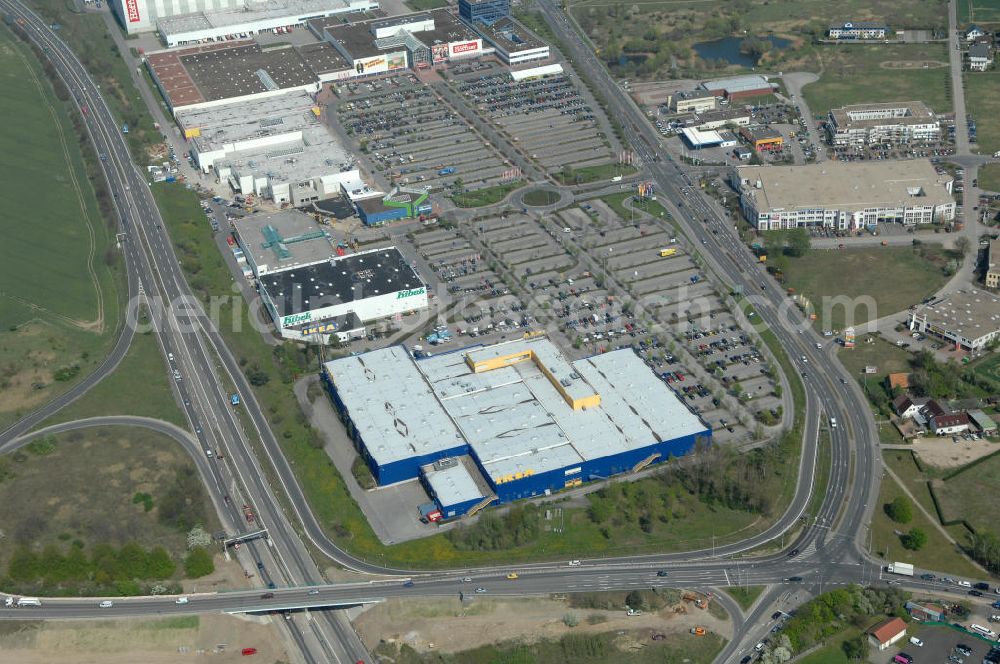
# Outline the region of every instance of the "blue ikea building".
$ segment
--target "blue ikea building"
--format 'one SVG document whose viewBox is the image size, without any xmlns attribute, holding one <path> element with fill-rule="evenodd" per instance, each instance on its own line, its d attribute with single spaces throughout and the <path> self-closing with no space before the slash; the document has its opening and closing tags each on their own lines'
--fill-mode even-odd
<svg viewBox="0 0 1000 664">
<path fill-rule="evenodd" d="M 631 472 L 689 453 L 699 442 L 710 443 L 711 431 L 629 348 L 568 363 L 546 337 L 532 337 L 490 346 L 476 346 L 417 360 L 401 345 L 326 362 L 322 379 L 356 447 L 381 486 L 418 478 L 446 518 L 458 517 L 494 502 L 504 503 L 571 488 L 587 482 Z"/>
</svg>

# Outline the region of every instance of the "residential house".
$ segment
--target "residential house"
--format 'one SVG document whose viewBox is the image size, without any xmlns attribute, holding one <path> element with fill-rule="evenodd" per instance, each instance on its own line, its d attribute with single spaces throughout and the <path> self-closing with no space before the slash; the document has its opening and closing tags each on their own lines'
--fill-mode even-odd
<svg viewBox="0 0 1000 664">
<path fill-rule="evenodd" d="M 989 45 L 985 43 L 974 43 L 968 48 L 967 56 L 968 68 L 972 71 L 986 71 L 993 63 L 993 56 Z"/>
<path fill-rule="evenodd" d="M 971 24 L 964 32 L 964 39 L 968 42 L 972 42 L 986 35 L 988 33 L 975 24 Z"/>
<path fill-rule="evenodd" d="M 928 422 L 928 428 L 937 436 L 949 435 L 966 431 L 970 428 L 969 416 L 964 412 L 957 412 L 944 408 L 938 401 L 931 399 L 920 412 Z"/>
<path fill-rule="evenodd" d="M 905 636 L 907 627 L 905 622 L 901 618 L 895 617 L 878 624 L 868 630 L 869 641 L 880 651 L 884 651 L 900 640 Z"/>
<path fill-rule="evenodd" d="M 923 622 L 942 622 L 946 621 L 946 616 L 944 607 L 940 605 L 928 602 L 911 601 L 906 601 L 905 608 L 911 617 L 915 620 Z"/>
<path fill-rule="evenodd" d="M 894 410 L 901 419 L 911 419 L 917 416 L 930 399 L 919 397 L 914 397 L 904 394 L 894 399 L 893 404 Z"/>
</svg>

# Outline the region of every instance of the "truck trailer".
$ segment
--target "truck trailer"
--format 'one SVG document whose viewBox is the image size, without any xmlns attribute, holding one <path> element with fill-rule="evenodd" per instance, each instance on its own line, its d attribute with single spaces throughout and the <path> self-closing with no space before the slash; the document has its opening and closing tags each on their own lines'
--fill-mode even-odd
<svg viewBox="0 0 1000 664">
<path fill-rule="evenodd" d="M 892 564 L 888 565 L 884 568 L 886 572 L 910 577 L 914 576 L 914 568 L 912 564 L 900 562 L 895 562 Z"/>
</svg>

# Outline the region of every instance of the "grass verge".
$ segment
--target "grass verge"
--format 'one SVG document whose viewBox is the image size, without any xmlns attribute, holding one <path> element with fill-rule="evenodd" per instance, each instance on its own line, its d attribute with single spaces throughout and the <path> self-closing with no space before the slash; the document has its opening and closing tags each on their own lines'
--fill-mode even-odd
<svg viewBox="0 0 1000 664">
<path fill-rule="evenodd" d="M 745 610 L 749 609 L 764 590 L 764 586 L 735 586 L 726 588 L 726 592 L 739 604 L 741 608 Z"/>
<path fill-rule="evenodd" d="M 453 195 L 451 198 L 454 204 L 459 207 L 466 208 L 482 207 L 498 203 L 502 200 L 509 194 L 525 184 L 521 181 L 511 183 L 493 186 L 475 190 L 467 191 Z"/>
<path fill-rule="evenodd" d="M 987 72 L 977 73 L 967 73 L 964 78 L 965 96 L 968 112 L 976 121 L 978 143 L 970 145 L 972 149 L 988 155 L 1000 150 L 1000 96 L 997 92 L 1000 81 L 1000 71 L 992 70 Z M 983 170 L 980 170 L 980 184 L 983 184 Z M 993 186 L 1000 186 L 994 179 Z"/>
</svg>

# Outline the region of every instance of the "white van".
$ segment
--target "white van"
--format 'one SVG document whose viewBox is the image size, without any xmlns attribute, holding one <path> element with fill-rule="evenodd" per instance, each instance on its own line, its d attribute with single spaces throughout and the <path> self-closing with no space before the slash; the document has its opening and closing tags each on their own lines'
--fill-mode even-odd
<svg viewBox="0 0 1000 664">
<path fill-rule="evenodd" d="M 14 598 L 9 596 L 8 596 L 5 601 L 5 607 L 9 608 L 13 607 L 14 603 Z"/>
<path fill-rule="evenodd" d="M 996 638 L 997 634 L 993 631 L 983 626 L 976 624 L 971 624 L 969 629 L 989 638 Z"/>
<path fill-rule="evenodd" d="M 831 417 L 830 420 L 830 424 L 831 428 L 836 428 L 837 426 L 837 420 L 835 417 Z"/>
<path fill-rule="evenodd" d="M 909 642 L 914 645 L 918 647 L 923 647 L 924 645 L 923 641 L 918 638 L 914 636 L 909 638 Z"/>
<path fill-rule="evenodd" d="M 17 600 L 17 607 L 33 606 L 40 607 L 41 603 L 38 598 L 26 597 L 22 597 Z"/>
</svg>

